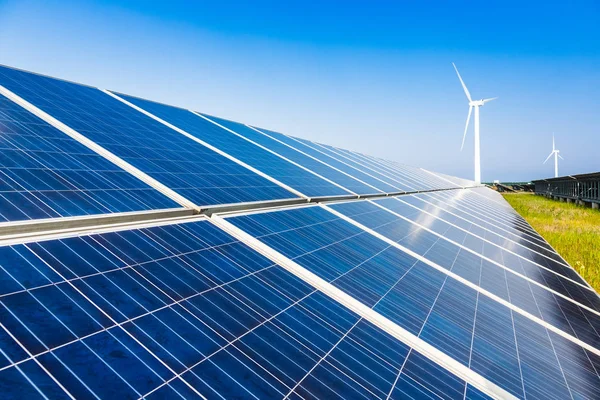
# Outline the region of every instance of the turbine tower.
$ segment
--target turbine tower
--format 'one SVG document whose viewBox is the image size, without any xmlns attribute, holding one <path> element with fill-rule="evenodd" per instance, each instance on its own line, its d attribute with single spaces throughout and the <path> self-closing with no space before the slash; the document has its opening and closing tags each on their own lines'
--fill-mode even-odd
<svg viewBox="0 0 600 400">
<path fill-rule="evenodd" d="M 473 109 L 475 109 L 474 122 L 474 179 L 476 184 L 480 184 L 481 182 L 480 148 L 480 137 L 479 114 L 479 108 L 488 102 L 496 99 L 499 97 L 477 100 L 473 101 L 469 92 L 455 64 L 452 63 L 460 81 L 469 102 L 469 109 L 467 118 L 461 148 L 461 152 L 464 146 L 466 135 L 468 129 L 469 123 Z"/>
<path fill-rule="evenodd" d="M 543 164 L 545 164 L 550 158 L 550 157 L 554 155 L 555 174 L 554 177 L 558 177 L 558 158 L 565 160 L 564 159 L 559 153 L 559 150 L 555 148 L 555 142 L 554 135 L 553 133 L 552 144 L 552 151 L 546 159 Z"/>
</svg>

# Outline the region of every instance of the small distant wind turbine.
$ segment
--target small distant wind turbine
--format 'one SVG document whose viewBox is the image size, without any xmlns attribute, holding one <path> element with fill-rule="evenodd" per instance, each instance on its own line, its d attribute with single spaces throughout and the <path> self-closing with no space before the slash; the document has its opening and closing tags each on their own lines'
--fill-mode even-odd
<svg viewBox="0 0 600 400">
<path fill-rule="evenodd" d="M 553 176 L 558 177 L 558 158 L 559 158 L 563 160 L 565 159 L 559 154 L 559 150 L 555 148 L 555 141 L 554 136 L 553 134 L 552 143 L 552 151 L 546 159 L 543 164 L 544 164 L 554 155 L 555 175 Z"/>
<path fill-rule="evenodd" d="M 480 138 L 479 115 L 479 107 L 483 106 L 486 103 L 499 98 L 497 97 L 473 101 L 467 88 L 458 71 L 456 64 L 452 63 L 467 97 L 469 102 L 469 110 L 467 118 L 461 147 L 461 151 L 463 149 L 471 115 L 473 109 L 475 109 L 474 122 L 474 179 L 477 184 L 481 183 L 480 147 Z"/>
</svg>

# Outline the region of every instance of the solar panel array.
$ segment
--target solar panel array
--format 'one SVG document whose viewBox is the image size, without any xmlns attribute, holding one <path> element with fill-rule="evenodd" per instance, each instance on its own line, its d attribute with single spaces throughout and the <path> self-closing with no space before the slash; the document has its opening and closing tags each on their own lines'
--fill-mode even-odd
<svg viewBox="0 0 600 400">
<path fill-rule="evenodd" d="M 469 181 L 185 109 L 0 66 L 0 392 L 2 398 L 324 398 L 439 399 L 527 398 L 531 399 L 600 398 L 600 297 L 562 257 L 494 192 Z"/>
</svg>

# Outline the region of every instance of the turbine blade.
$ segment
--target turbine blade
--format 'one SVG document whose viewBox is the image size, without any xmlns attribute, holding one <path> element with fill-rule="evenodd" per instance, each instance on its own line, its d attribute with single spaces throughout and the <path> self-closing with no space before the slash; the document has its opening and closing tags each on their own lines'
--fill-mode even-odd
<svg viewBox="0 0 600 400">
<path fill-rule="evenodd" d="M 558 153 L 558 157 L 563 160 L 565 159 L 559 154 Z"/>
<path fill-rule="evenodd" d="M 552 145 L 552 149 L 554 152 L 555 148 L 555 138 L 553 133 Z"/>
<path fill-rule="evenodd" d="M 484 104 L 488 102 L 492 101 L 496 99 L 498 99 L 498 97 L 493 97 L 495 98 L 490 98 L 482 100 L 482 101 Z"/>
<path fill-rule="evenodd" d="M 543 163 L 544 164 L 547 162 L 554 153 L 554 150 L 553 153 L 552 151 Z"/>
<path fill-rule="evenodd" d="M 452 63 L 460 81 L 465 93 L 467 97 L 470 102 L 472 101 L 471 96 L 458 70 L 455 64 L 453 63 Z"/>
<path fill-rule="evenodd" d="M 463 149 L 464 145 L 468 128 L 470 119 L 472 112 L 473 106 L 470 106 L 469 109 L 467 118 L 464 132 L 461 147 L 461 152 Z"/>
</svg>

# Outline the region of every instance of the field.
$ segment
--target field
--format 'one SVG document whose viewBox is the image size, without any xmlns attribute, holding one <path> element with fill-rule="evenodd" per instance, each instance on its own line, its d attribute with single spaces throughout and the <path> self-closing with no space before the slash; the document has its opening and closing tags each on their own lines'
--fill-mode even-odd
<svg viewBox="0 0 600 400">
<path fill-rule="evenodd" d="M 598 292 L 600 292 L 600 211 L 551 200 L 544 197 L 526 193 L 516 193 L 514 194 L 504 194 L 504 197 L 518 213 L 526 219 L 561 255 Z"/>
</svg>

